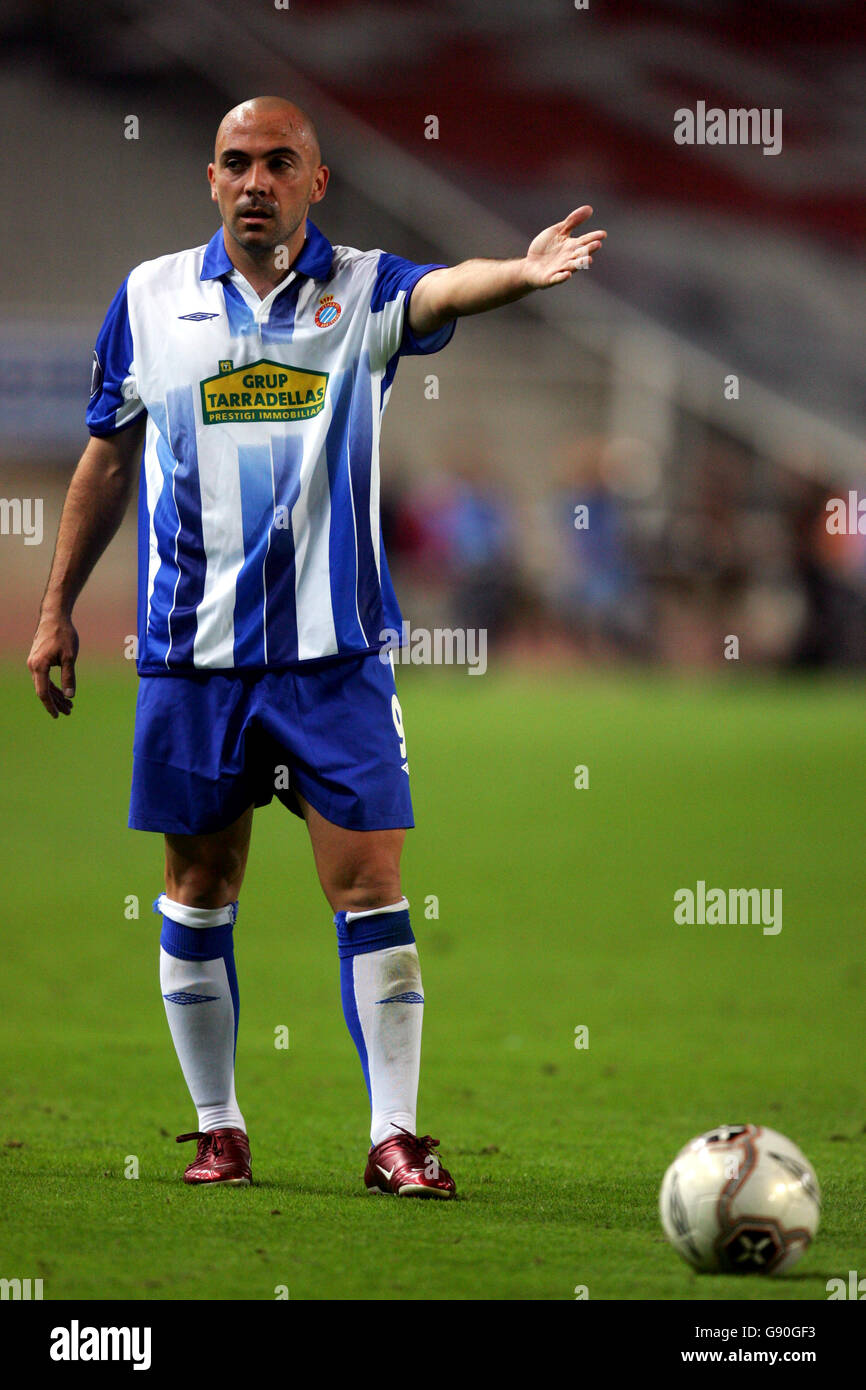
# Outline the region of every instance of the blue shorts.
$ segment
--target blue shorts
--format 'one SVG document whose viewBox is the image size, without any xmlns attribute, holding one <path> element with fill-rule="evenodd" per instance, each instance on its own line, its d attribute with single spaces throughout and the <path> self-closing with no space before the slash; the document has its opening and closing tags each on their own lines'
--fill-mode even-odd
<svg viewBox="0 0 866 1390">
<path fill-rule="evenodd" d="M 226 828 L 251 805 L 264 806 L 275 796 L 296 814 L 302 815 L 296 792 L 332 823 L 354 831 L 405 828 L 414 826 L 405 742 L 392 665 L 369 653 L 308 668 L 267 672 L 201 672 L 141 677 L 137 702 L 129 827 L 172 834 L 205 834 Z"/>
</svg>

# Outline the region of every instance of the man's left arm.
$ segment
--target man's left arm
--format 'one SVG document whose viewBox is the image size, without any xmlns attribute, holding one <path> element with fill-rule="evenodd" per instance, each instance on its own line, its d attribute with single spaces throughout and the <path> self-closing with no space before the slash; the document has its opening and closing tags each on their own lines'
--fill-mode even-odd
<svg viewBox="0 0 866 1390">
<path fill-rule="evenodd" d="M 592 207 L 585 205 L 570 213 L 563 221 L 544 230 L 532 241 L 524 258 L 511 260 L 472 259 L 451 267 L 430 271 L 419 280 L 412 291 L 409 304 L 409 326 L 418 337 L 429 334 L 456 318 L 486 311 L 517 300 L 534 291 L 567 281 L 575 271 L 591 266 L 593 253 L 601 248 L 607 233 L 601 229 L 574 238 L 571 231 L 592 215 Z"/>
</svg>

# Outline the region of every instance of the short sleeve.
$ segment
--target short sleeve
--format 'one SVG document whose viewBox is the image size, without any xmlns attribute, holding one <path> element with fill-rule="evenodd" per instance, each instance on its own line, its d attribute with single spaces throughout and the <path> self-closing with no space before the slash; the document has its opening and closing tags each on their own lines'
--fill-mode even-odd
<svg viewBox="0 0 866 1390">
<path fill-rule="evenodd" d="M 112 300 L 97 338 L 93 359 L 90 397 L 86 413 L 86 421 L 91 434 L 99 436 L 111 435 L 130 425 L 142 412 L 144 405 L 138 395 L 133 354 L 134 350 L 128 311 L 126 280 Z"/>
<path fill-rule="evenodd" d="M 376 332 L 376 340 L 384 361 L 388 362 L 396 355 L 416 355 L 433 353 L 445 347 L 453 336 L 456 320 L 450 321 L 430 334 L 418 336 L 411 330 L 408 319 L 408 307 L 412 291 L 419 280 L 430 271 L 446 267 L 438 263 L 418 264 L 383 251 L 379 258 L 370 309 Z"/>
</svg>

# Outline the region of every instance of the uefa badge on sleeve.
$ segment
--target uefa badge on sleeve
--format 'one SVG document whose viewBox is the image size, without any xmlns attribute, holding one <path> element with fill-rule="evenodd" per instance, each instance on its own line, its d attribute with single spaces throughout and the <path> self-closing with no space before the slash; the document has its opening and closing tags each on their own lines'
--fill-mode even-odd
<svg viewBox="0 0 866 1390">
<path fill-rule="evenodd" d="M 90 389 L 90 399 L 92 400 L 101 388 L 103 380 L 103 369 L 97 352 L 94 348 L 93 354 Z"/>
</svg>

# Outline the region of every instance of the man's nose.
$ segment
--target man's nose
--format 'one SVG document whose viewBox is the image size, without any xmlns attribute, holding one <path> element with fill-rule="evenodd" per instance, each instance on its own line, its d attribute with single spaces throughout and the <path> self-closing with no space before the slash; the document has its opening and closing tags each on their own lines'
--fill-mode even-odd
<svg viewBox="0 0 866 1390">
<path fill-rule="evenodd" d="M 259 161 L 253 161 L 249 167 L 245 184 L 245 191 L 248 195 L 254 193 L 265 193 L 269 186 L 269 182 L 266 164 Z"/>
</svg>

